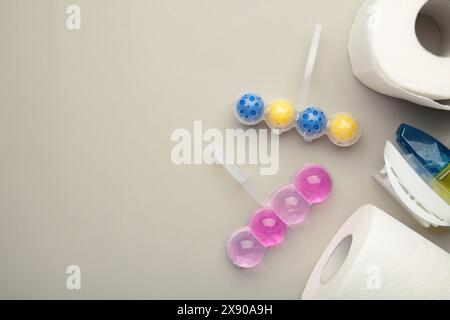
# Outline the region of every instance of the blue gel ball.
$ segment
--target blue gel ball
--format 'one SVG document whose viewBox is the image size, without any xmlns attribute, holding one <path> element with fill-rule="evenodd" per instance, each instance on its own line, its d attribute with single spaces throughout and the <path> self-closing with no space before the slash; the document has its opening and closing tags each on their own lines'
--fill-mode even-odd
<svg viewBox="0 0 450 320">
<path fill-rule="evenodd" d="M 239 99 L 236 104 L 236 115 L 238 120 L 246 124 L 253 124 L 260 121 L 264 115 L 264 102 L 261 97 L 255 94 L 248 93 L 250 94 L 246 94 Z"/>
<path fill-rule="evenodd" d="M 299 130 L 304 136 L 309 137 L 313 137 L 322 135 L 326 129 L 327 121 L 326 115 L 324 113 L 321 109 L 314 107 L 308 107 L 300 114 L 297 121 L 297 125 Z"/>
</svg>

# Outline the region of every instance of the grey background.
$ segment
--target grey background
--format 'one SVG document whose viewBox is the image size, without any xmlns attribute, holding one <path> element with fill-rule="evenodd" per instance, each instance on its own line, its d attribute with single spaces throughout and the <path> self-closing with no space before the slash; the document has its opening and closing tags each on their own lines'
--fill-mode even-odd
<svg viewBox="0 0 450 320">
<path fill-rule="evenodd" d="M 348 32 L 362 0 L 332 1 L 256 0 L 86 1 L 41 1 L 5 0 L 0 2 L 0 298 L 299 298 L 309 274 L 324 248 L 345 219 L 364 203 L 375 204 L 449 252 L 450 234 L 447 230 L 423 230 L 370 176 L 382 166 L 382 147 L 402 121 L 415 125 L 449 143 L 450 113 L 418 106 L 374 93 L 353 77 L 346 51 Z M 266 256 L 263 266 L 251 271 L 242 271 L 230 265 L 225 254 L 225 243 L 231 231 L 246 224 L 250 215 L 258 206 L 222 168 L 215 166 L 175 166 L 170 162 L 171 134 L 175 128 L 193 129 L 193 120 L 203 120 L 206 128 L 240 128 L 231 111 L 233 100 L 246 91 L 257 91 L 267 99 L 281 96 L 297 98 L 313 26 L 318 19 L 324 24 L 323 36 L 308 102 L 324 107 L 328 114 L 348 110 L 359 117 L 364 126 L 363 138 L 351 149 L 338 149 L 325 138 L 310 144 L 303 142 L 295 131 L 284 134 L 280 142 L 280 172 L 274 176 L 259 176 L 259 166 L 243 166 L 267 195 L 290 182 L 297 169 L 307 162 L 320 162 L 331 170 L 334 180 L 333 196 L 325 203 L 314 208 L 307 223 L 289 232 L 285 242 Z M 65 26 L 67 4 L 79 4 L 82 11 L 82 30 L 69 32 Z M 66 266 L 78 264 L 82 270 L 82 290 L 73 292 L 66 289 Z"/>
</svg>

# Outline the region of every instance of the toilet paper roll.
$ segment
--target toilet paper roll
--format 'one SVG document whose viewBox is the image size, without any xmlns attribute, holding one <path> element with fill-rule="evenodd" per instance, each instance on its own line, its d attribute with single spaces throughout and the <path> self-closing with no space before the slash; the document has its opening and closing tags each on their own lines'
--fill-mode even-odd
<svg viewBox="0 0 450 320">
<path fill-rule="evenodd" d="M 348 49 L 354 75 L 367 86 L 378 92 L 429 107 L 446 110 L 450 110 L 450 100 L 450 0 L 368 0 L 363 3 L 355 19 L 350 33 Z"/>
<path fill-rule="evenodd" d="M 437 246 L 396 220 L 373 205 L 365 205 L 356 211 L 344 224 L 339 230 L 320 258 L 311 274 L 303 293 L 303 299 L 450 299 L 450 255 Z"/>
</svg>

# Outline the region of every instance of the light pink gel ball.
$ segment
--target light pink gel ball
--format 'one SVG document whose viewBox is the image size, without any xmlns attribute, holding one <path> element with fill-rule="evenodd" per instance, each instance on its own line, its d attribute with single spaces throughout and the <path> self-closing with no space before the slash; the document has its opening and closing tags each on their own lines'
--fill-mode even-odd
<svg viewBox="0 0 450 320">
<path fill-rule="evenodd" d="M 227 252 L 228 256 L 232 263 L 239 267 L 244 268 L 251 268 L 259 265 L 262 261 L 265 255 L 266 251 L 266 247 L 262 245 L 260 241 L 256 239 L 254 235 L 246 228 L 235 231 L 228 240 L 227 247 Z"/>
<path fill-rule="evenodd" d="M 285 235 L 287 231 L 287 226 L 278 216 L 274 211 L 268 208 L 263 208 L 259 210 L 251 217 L 249 225 L 250 230 L 255 236 L 263 245 L 267 247 L 274 246 L 278 244 L 284 240 Z"/>
<path fill-rule="evenodd" d="M 332 188 L 332 180 L 330 175 L 326 169 L 322 166 L 314 164 L 306 166 L 299 171 L 294 179 L 294 183 L 295 187 L 300 194 L 311 204 L 319 203 L 325 201 L 329 196 L 331 192 Z"/>
<path fill-rule="evenodd" d="M 309 211 L 311 204 L 303 198 L 292 184 L 281 189 L 275 193 L 271 200 L 271 206 L 281 219 L 288 225 L 292 225 L 300 223 L 305 219 Z"/>
</svg>

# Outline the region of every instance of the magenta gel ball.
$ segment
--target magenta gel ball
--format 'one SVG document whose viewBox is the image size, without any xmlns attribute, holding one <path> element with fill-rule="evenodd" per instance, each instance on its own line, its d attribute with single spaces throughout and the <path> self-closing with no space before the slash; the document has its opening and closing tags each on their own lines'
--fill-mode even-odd
<svg viewBox="0 0 450 320">
<path fill-rule="evenodd" d="M 244 268 L 251 268 L 256 266 L 261 263 L 265 255 L 266 251 L 266 247 L 263 246 L 247 228 L 243 228 L 245 229 L 240 229 L 233 233 L 228 241 L 227 246 L 227 250 L 228 256 L 232 263 L 239 267 Z"/>
<path fill-rule="evenodd" d="M 332 187 L 332 180 L 330 175 L 326 169 L 322 166 L 313 164 L 306 166 L 299 171 L 296 176 L 294 180 L 294 184 L 298 192 L 311 204 L 319 203 L 327 199 L 331 193 Z"/>
<path fill-rule="evenodd" d="M 274 246 L 278 244 L 284 240 L 285 235 L 287 231 L 287 226 L 277 215 L 274 211 L 268 208 L 264 208 L 259 210 L 251 217 L 249 225 L 250 230 L 255 236 L 263 245 L 267 247 Z"/>
<path fill-rule="evenodd" d="M 288 225 L 292 225 L 300 223 L 305 219 L 309 211 L 311 204 L 299 194 L 294 186 L 290 185 L 283 188 L 278 191 L 274 195 L 271 200 L 271 205 L 273 209 L 284 222 Z"/>
</svg>

